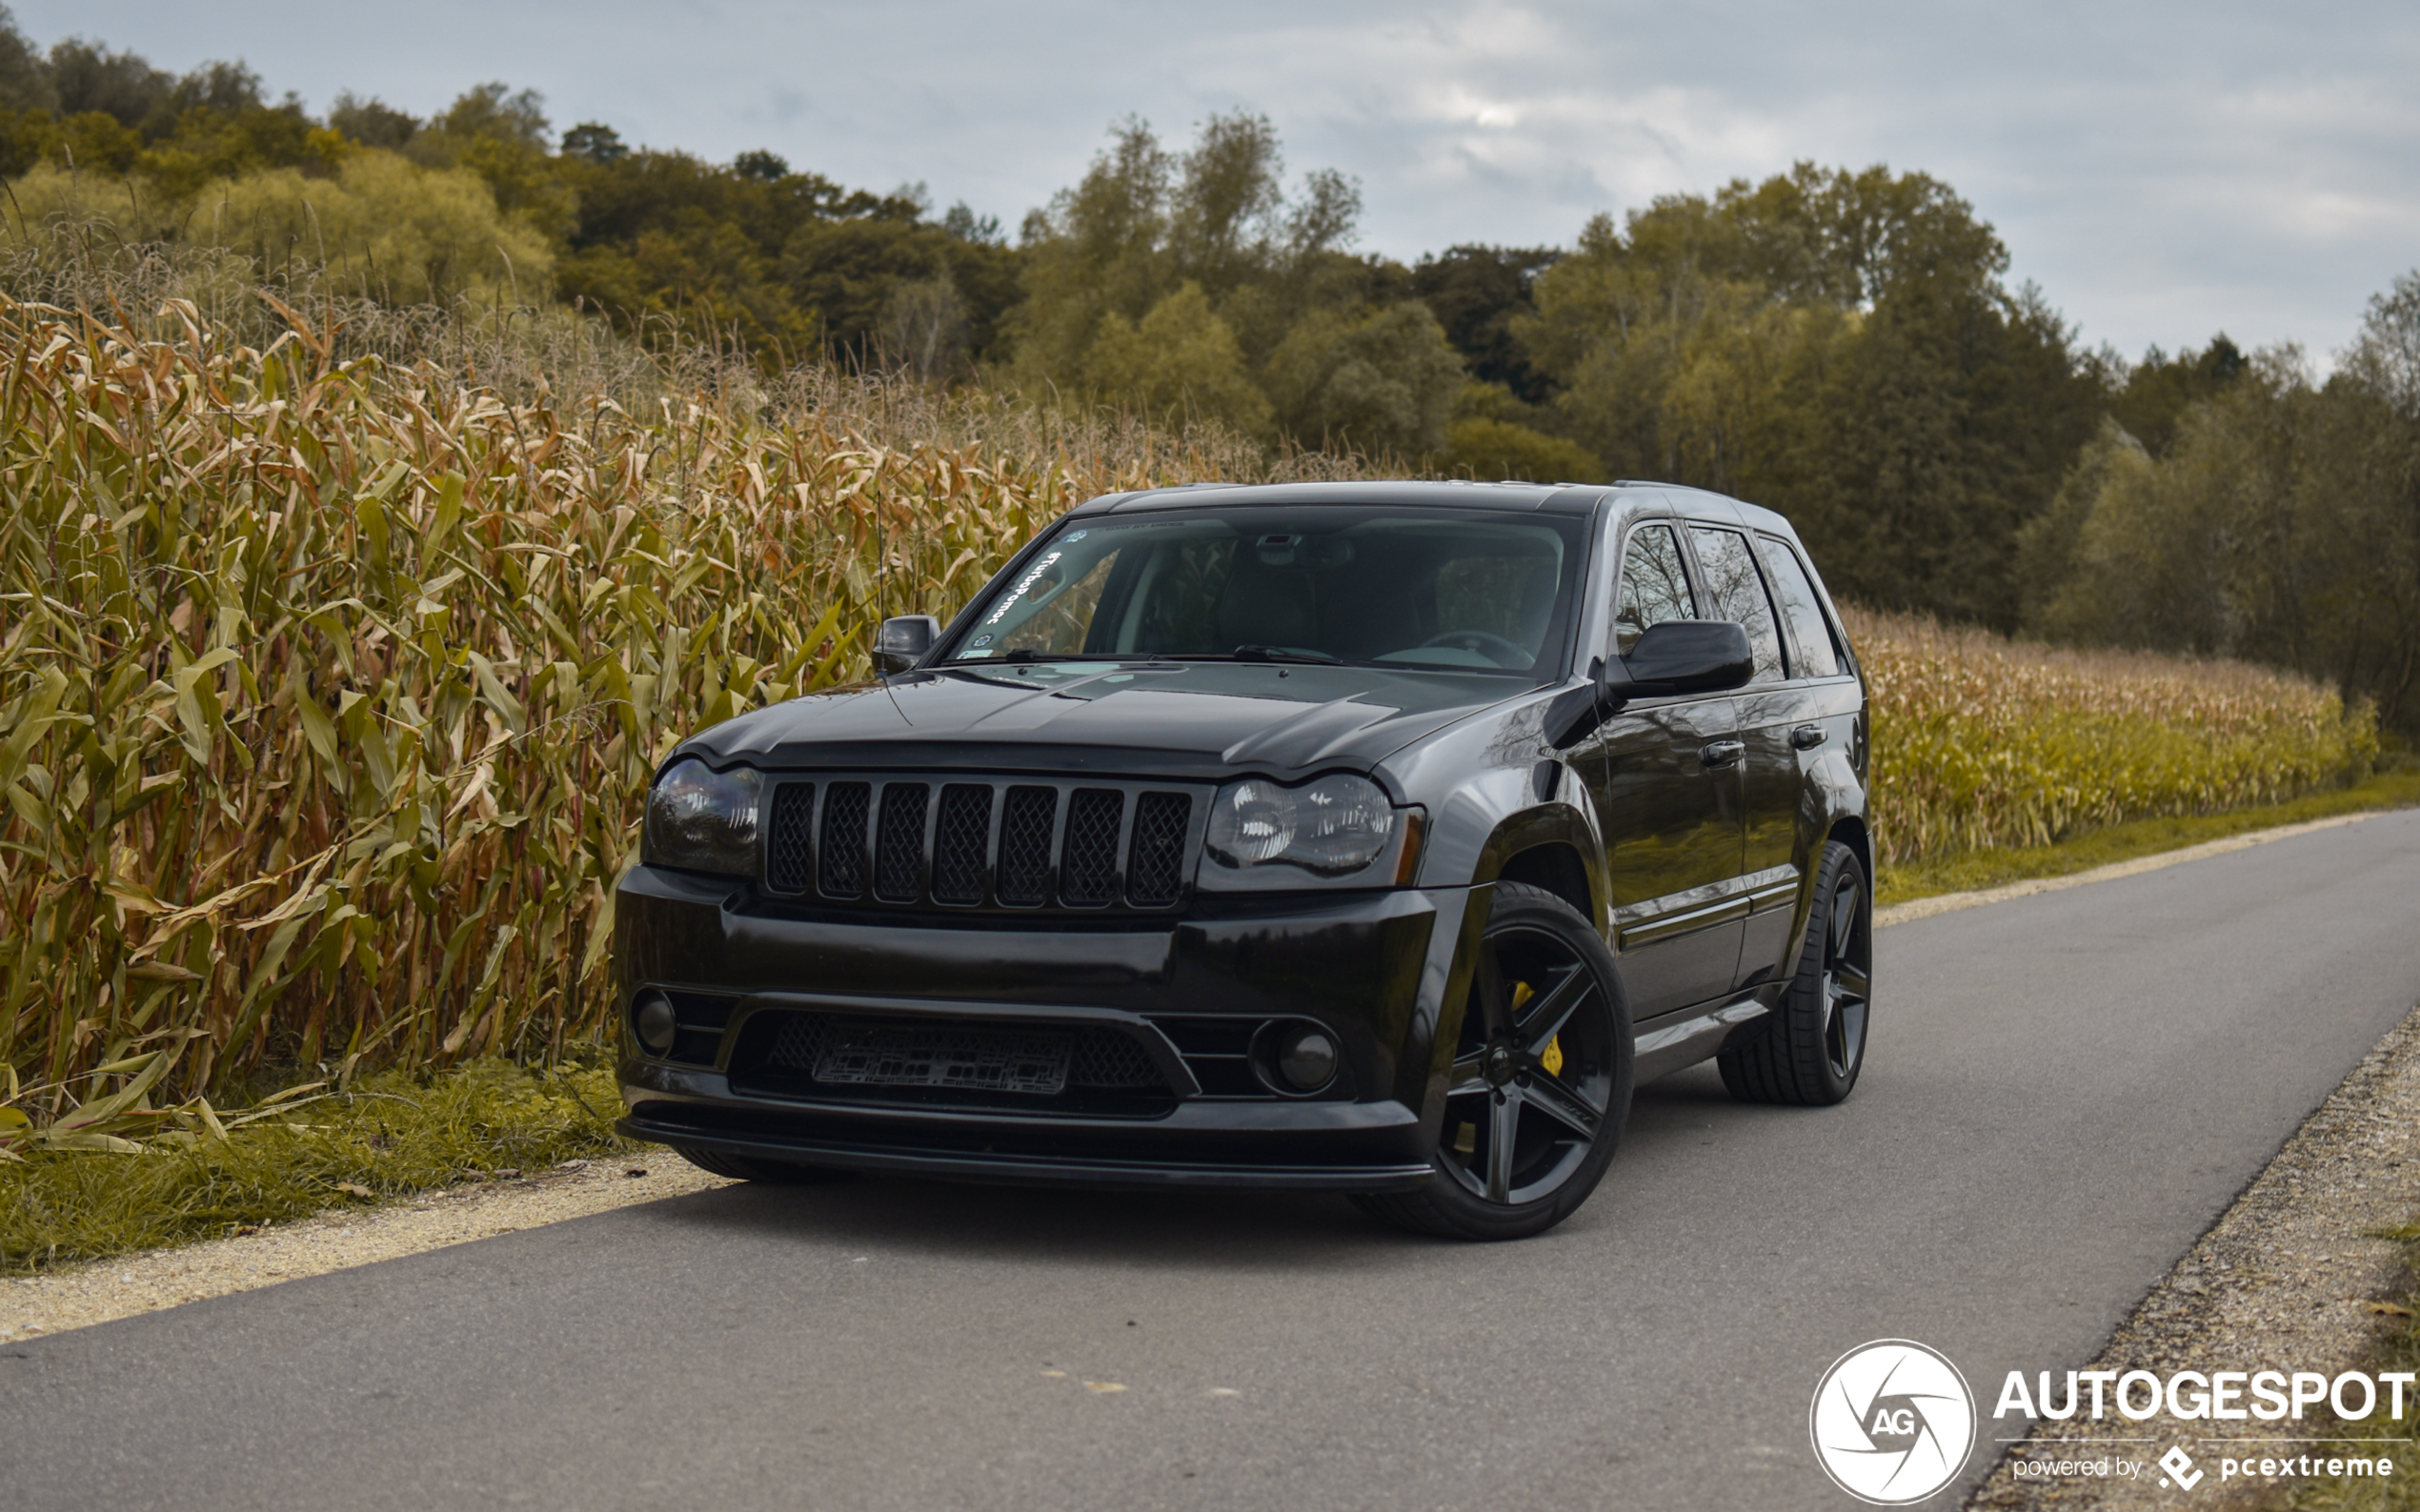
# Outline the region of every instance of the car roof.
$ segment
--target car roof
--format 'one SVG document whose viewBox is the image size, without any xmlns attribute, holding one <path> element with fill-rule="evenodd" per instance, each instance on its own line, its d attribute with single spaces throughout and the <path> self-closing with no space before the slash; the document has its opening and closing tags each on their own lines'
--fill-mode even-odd
<svg viewBox="0 0 2420 1512">
<path fill-rule="evenodd" d="M 1792 537 L 1796 534 L 1786 517 L 1767 508 L 1710 491 L 1684 485 L 1647 484 L 1661 494 L 1675 510 L 1684 514 L 1705 513 L 1719 515 L 1733 511 L 1749 528 Z"/>
<path fill-rule="evenodd" d="M 1747 526 L 1787 535 L 1795 534 L 1785 517 L 1765 508 L 1691 486 L 1642 481 L 1622 481 L 1607 485 L 1549 484 L 1403 479 L 1241 485 L 1223 483 L 1199 483 L 1105 495 L 1090 500 L 1072 513 L 1086 514 L 1137 513 L 1204 506 L 1402 505 L 1484 510 L 1585 514 L 1603 500 L 1618 498 L 1642 504 L 1664 503 L 1684 514 L 1712 511 L 1717 516 L 1734 510 Z"/>
<path fill-rule="evenodd" d="M 1602 486 L 1421 480 L 1380 480 L 1341 482 L 1303 482 L 1262 485 L 1196 484 L 1110 495 L 1086 503 L 1080 513 L 1128 513 L 1206 506 L 1402 505 L 1494 510 L 1545 510 L 1583 514 L 1611 491 Z"/>
</svg>

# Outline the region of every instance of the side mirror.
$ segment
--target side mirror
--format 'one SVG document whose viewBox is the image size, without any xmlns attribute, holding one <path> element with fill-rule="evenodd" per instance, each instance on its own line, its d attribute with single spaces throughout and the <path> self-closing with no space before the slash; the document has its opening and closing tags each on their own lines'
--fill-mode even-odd
<svg viewBox="0 0 2420 1512">
<path fill-rule="evenodd" d="M 929 652 L 940 633 L 938 621 L 932 615 L 905 615 L 887 618 L 880 624 L 872 656 L 874 671 L 878 675 L 887 676 L 909 670 Z"/>
<path fill-rule="evenodd" d="M 1666 621 L 1648 628 L 1627 655 L 1619 659 L 1618 668 L 1631 686 L 1624 690 L 1616 680 L 1616 668 L 1609 668 L 1605 681 L 1609 692 L 1630 696 L 1717 692 L 1744 686 L 1753 674 L 1753 652 L 1744 628 L 1732 621 Z"/>
<path fill-rule="evenodd" d="M 1544 710 L 1542 732 L 1550 747 L 1563 749 L 1586 736 L 1631 698 L 1724 691 L 1744 685 L 1753 674 L 1753 651 L 1744 627 L 1729 621 L 1667 621 L 1646 629 L 1628 655 L 1600 665 L 1590 684 L 1560 694 Z"/>
</svg>

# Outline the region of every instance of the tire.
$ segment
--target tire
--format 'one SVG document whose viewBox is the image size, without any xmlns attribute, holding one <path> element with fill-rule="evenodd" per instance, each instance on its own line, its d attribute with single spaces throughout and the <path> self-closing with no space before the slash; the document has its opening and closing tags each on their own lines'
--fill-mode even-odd
<svg viewBox="0 0 2420 1512">
<path fill-rule="evenodd" d="M 686 1161 L 708 1173 L 731 1179 L 774 1185 L 829 1185 L 857 1180 L 857 1172 L 756 1158 L 676 1144 L 670 1147 Z"/>
<path fill-rule="evenodd" d="M 1615 1153 L 1631 1098 L 1634 1046 L 1626 1003 L 1612 953 L 1585 917 L 1551 893 L 1523 883 L 1499 881 L 1459 1026 L 1433 1179 L 1416 1192 L 1358 1195 L 1362 1210 L 1418 1233 L 1472 1240 L 1502 1240 L 1541 1234 L 1576 1211 L 1595 1188 Z"/>
<path fill-rule="evenodd" d="M 1825 846 L 1797 971 L 1762 1035 L 1717 1056 L 1724 1084 L 1735 1099 L 1746 1102 L 1805 1106 L 1834 1105 L 1848 1098 L 1861 1073 L 1868 1037 L 1872 967 L 1870 887 L 1854 850 L 1831 840 Z"/>
</svg>

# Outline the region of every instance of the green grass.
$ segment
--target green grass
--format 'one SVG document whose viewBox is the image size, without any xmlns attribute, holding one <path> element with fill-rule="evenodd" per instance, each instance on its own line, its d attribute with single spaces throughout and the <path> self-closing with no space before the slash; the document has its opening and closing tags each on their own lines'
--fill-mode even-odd
<svg viewBox="0 0 2420 1512">
<path fill-rule="evenodd" d="M 223 1139 L 151 1140 L 142 1154 L 30 1151 L 22 1160 L 0 1162 L 0 1275 L 225 1236 L 242 1227 L 445 1186 L 481 1172 L 547 1167 L 566 1159 L 633 1148 L 609 1129 L 621 1101 L 611 1067 L 535 1072 L 490 1058 L 424 1079 L 396 1075 L 364 1079 L 350 1094 L 313 1102 L 280 1120 L 253 1124 Z"/>
<path fill-rule="evenodd" d="M 2420 805 L 2420 765 L 2405 765 L 2351 786 L 2310 794 L 2285 803 L 2240 809 L 2211 816 L 2144 819 L 2093 830 L 2048 845 L 1964 852 L 1935 859 L 1882 868 L 1877 890 L 1877 903 L 1887 905 L 1945 894 L 1988 888 L 2029 879 L 2064 876 L 2252 832 L 2365 811 Z"/>
</svg>

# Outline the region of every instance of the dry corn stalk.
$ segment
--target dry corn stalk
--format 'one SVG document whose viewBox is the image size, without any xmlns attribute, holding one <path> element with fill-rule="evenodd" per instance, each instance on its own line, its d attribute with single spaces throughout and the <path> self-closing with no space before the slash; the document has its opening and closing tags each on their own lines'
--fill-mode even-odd
<svg viewBox="0 0 2420 1512">
<path fill-rule="evenodd" d="M 2205 814 L 2277 800 L 2366 773 L 2379 752 L 2373 714 L 2368 707 L 2347 710 L 2335 694 L 2294 676 L 2232 662 L 2198 662 L 2148 654 L 2055 650 L 1910 616 L 1850 612 L 1846 624 L 1869 679 L 1878 838 L 1884 861 L 1900 862 L 1966 850 L 2052 842 L 2080 829 L 2145 817 Z"/>
<path fill-rule="evenodd" d="M 605 399 L 521 403 L 372 357 L 344 361 L 303 318 L 264 351 L 243 347 L 182 304 L 157 339 L 59 310 L 0 302 L 0 1064 L 52 1091 L 24 1103 L 53 1118 L 127 1081 L 90 1077 L 171 1032 L 181 1052 L 143 1096 L 191 1095 L 267 1064 L 424 1064 L 486 1053 L 549 1054 L 600 1030 L 612 884 L 632 855 L 638 805 L 653 764 L 693 728 L 862 672 L 866 628 L 879 612 L 946 611 L 1040 523 L 1091 493 L 1145 479 L 969 447 L 873 445 L 827 411 L 777 425 L 703 399 L 635 415 Z"/>
</svg>

